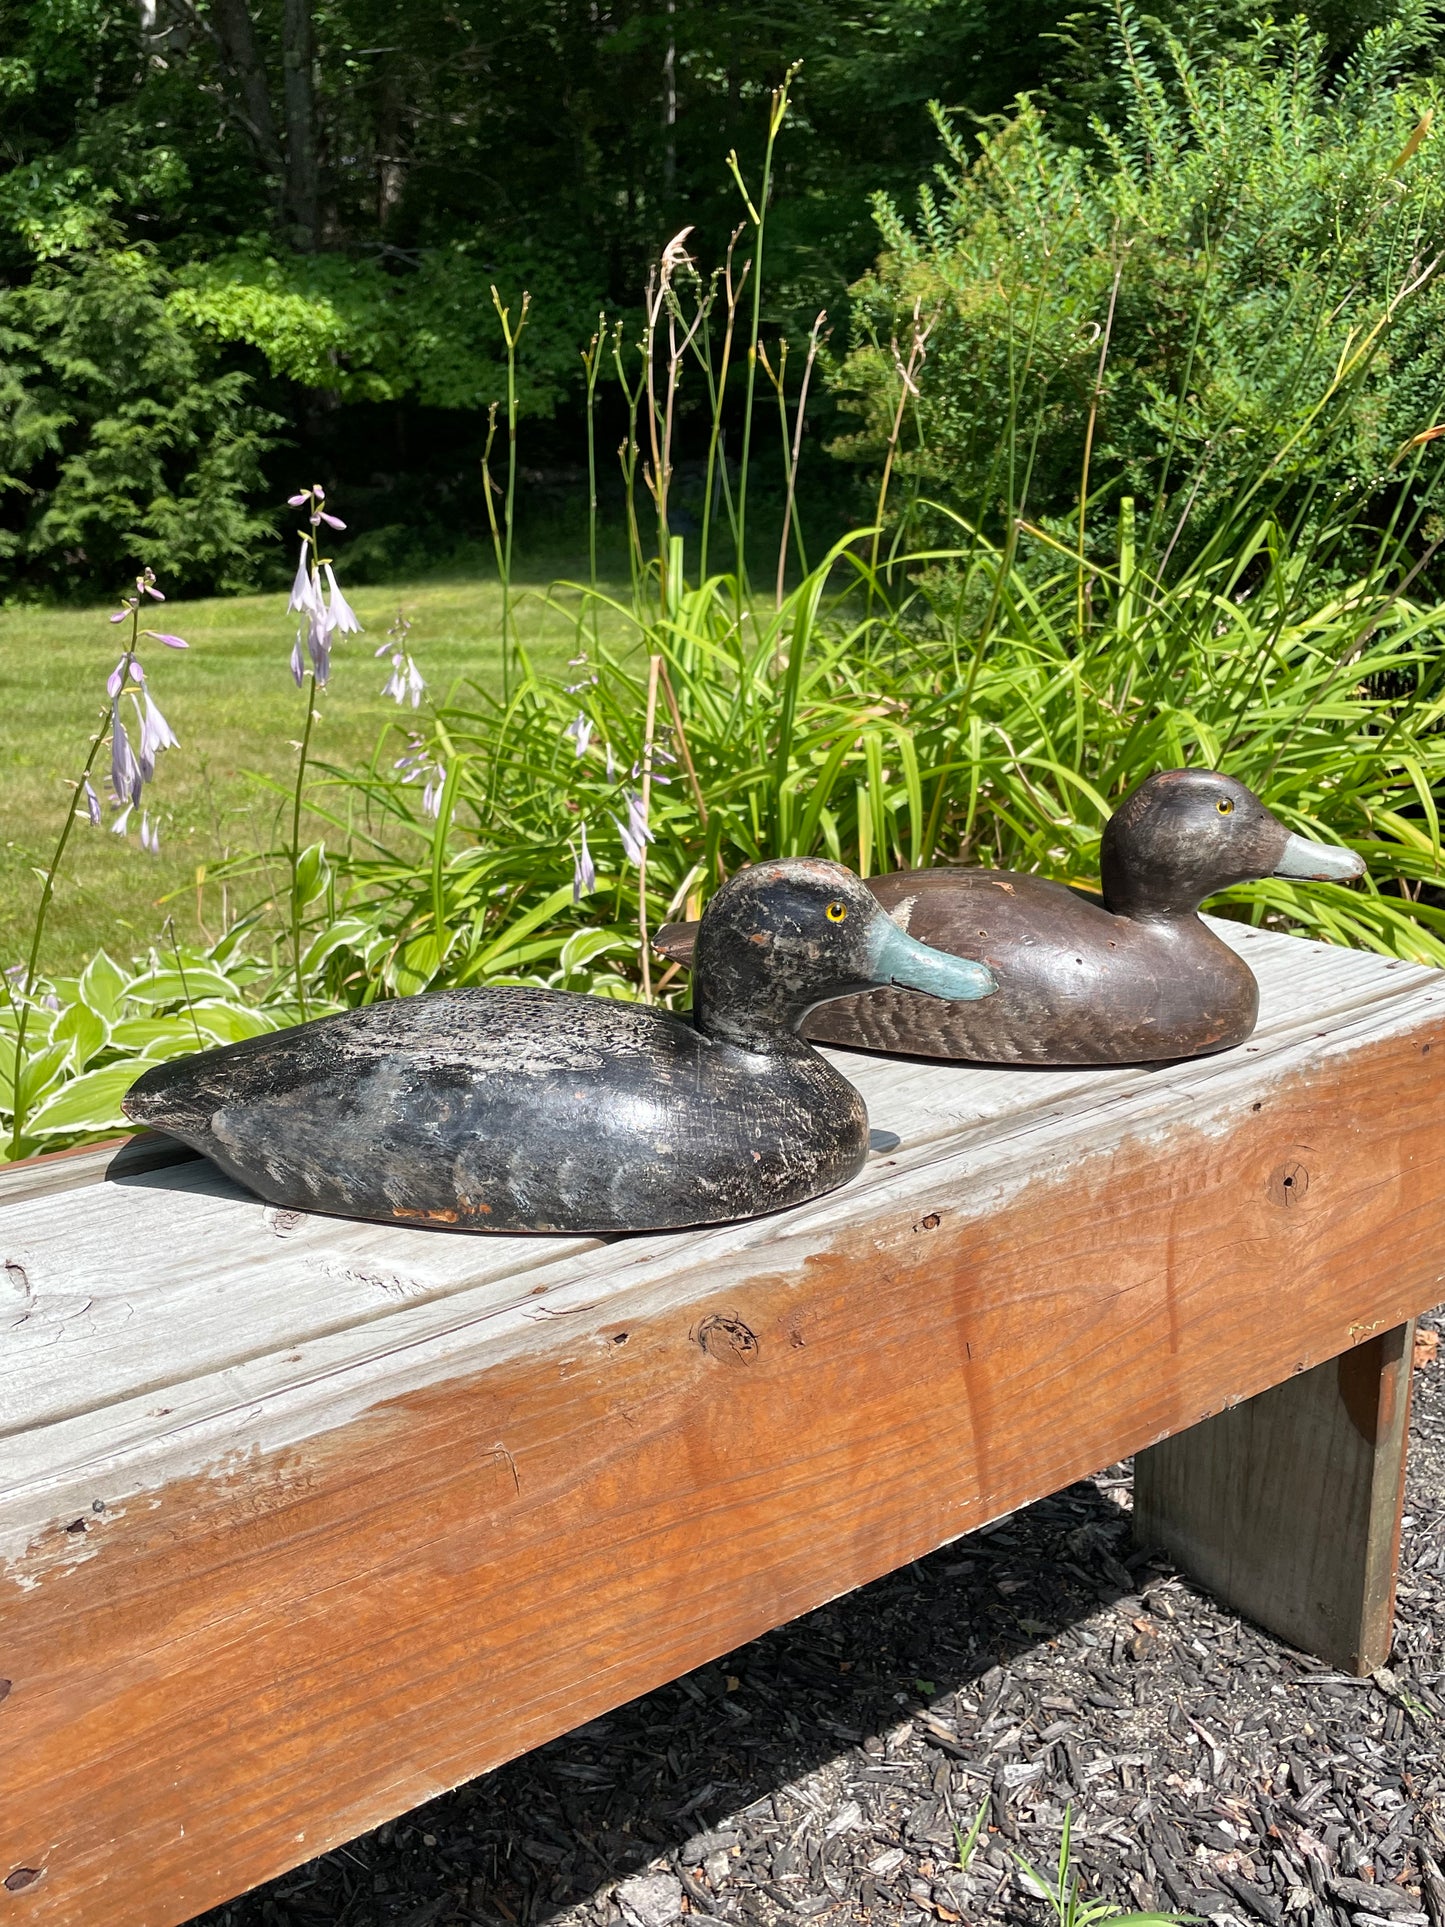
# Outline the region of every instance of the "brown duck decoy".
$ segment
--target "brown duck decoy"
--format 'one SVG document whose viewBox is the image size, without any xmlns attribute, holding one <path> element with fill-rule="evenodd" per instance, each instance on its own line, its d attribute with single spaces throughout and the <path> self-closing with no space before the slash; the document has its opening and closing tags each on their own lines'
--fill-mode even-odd
<svg viewBox="0 0 1445 1927">
<path fill-rule="evenodd" d="M 350 1217 L 495 1232 L 605 1233 L 684 1227 L 746 1218 L 814 1198 L 855 1176 L 868 1153 L 867 1109 L 854 1087 L 796 1032 L 821 1000 L 874 984 L 905 984 L 939 998 L 984 998 L 995 988 L 986 966 L 930 950 L 905 932 L 849 870 L 821 860 L 763 863 L 734 877 L 711 901 L 698 931 L 693 1015 L 529 986 L 462 988 L 385 1002 L 153 1066 L 122 1100 L 126 1115 L 177 1136 L 273 1205 Z"/>
<path fill-rule="evenodd" d="M 978 1007 L 956 1008 L 891 987 L 841 999 L 815 1011 L 803 1031 L 814 1042 L 949 1059 L 1057 1066 L 1155 1061 L 1219 1051 L 1247 1040 L 1258 1016 L 1258 988 L 1249 966 L 1196 915 L 1205 898 L 1232 885 L 1271 876 L 1346 881 L 1362 875 L 1365 865 L 1356 853 L 1293 835 L 1238 781 L 1211 771 L 1178 770 L 1154 774 L 1129 795 L 1104 828 L 1101 851 L 1102 899 L 1032 875 L 960 868 L 905 872 L 870 879 L 874 895 L 912 934 L 933 947 L 988 964 L 998 979 L 999 993 Z M 687 961 L 694 926 L 674 923 L 658 933 L 658 947 L 670 958 Z"/>
</svg>

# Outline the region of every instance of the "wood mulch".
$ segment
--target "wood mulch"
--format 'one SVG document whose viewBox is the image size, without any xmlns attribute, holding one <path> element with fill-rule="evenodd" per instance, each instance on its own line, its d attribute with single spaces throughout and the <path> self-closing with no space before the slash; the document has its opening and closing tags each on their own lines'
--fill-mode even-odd
<svg viewBox="0 0 1445 1927">
<path fill-rule="evenodd" d="M 1056 1860 L 1066 1806 L 1085 1890 L 1127 1908 L 1174 1908 L 1249 1927 L 1445 1927 L 1445 1658 L 1445 1363 L 1439 1314 L 1421 1326 L 1396 1640 L 1390 1666 L 1365 1682 L 1334 1673 L 1217 1607 L 1161 1562 L 1131 1548 L 1129 1468 L 1114 1467 L 746 1647 L 206 1916 L 205 1927 L 535 1927 L 665 1927 L 686 1913 L 731 1922 L 1039 1923 L 1049 1917 L 1019 1871 L 1018 1854 L 1043 1867 Z M 958 1838 L 986 1802 L 987 1822 L 968 1873 L 958 1872 Z"/>
</svg>

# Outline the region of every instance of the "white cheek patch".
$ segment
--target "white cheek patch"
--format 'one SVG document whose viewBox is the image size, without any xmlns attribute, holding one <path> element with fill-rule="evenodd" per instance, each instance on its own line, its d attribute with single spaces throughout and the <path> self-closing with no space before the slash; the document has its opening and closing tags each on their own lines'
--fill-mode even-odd
<svg viewBox="0 0 1445 1927">
<path fill-rule="evenodd" d="M 889 914 L 901 930 L 908 934 L 912 914 L 919 897 L 915 894 L 902 898 Z"/>
</svg>

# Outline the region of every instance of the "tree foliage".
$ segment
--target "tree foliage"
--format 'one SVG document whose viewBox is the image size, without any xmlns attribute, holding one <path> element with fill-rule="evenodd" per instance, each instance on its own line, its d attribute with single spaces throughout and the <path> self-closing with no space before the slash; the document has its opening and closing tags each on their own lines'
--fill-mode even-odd
<svg viewBox="0 0 1445 1927">
<path fill-rule="evenodd" d="M 262 460 L 279 423 L 253 401 L 244 372 L 222 367 L 197 332 L 181 324 L 168 305 L 166 276 L 148 251 L 133 247 L 71 253 L 41 264 L 27 285 L 0 293 L 0 561 L 25 574 L 61 584 L 98 573 L 122 576 L 137 555 L 164 554 L 175 581 L 237 583 L 246 579 L 257 542 L 270 525 L 254 509 L 263 482 Z"/>
<path fill-rule="evenodd" d="M 1404 479 L 1418 504 L 1438 465 L 1420 438 L 1445 411 L 1444 148 L 1435 133 L 1440 89 L 1414 65 L 1434 26 L 1420 9 L 1371 30 L 1341 67 L 1306 23 L 1261 23 L 1225 52 L 1199 59 L 1176 34 L 1152 35 L 1116 0 L 1111 66 L 1122 82 L 1116 117 L 1094 122 L 1088 148 L 1063 140 L 1035 103 L 971 140 L 940 113 L 948 164 L 923 188 L 911 223 L 884 197 L 876 205 L 886 252 L 856 290 L 857 335 L 841 377 L 863 422 L 843 451 L 876 463 L 897 423 L 901 360 L 921 340 L 922 363 L 896 467 L 920 490 L 940 493 L 980 524 L 1001 529 L 1011 517 L 1076 528 L 1081 496 L 1131 495 L 1147 506 L 1147 554 L 1191 555 L 1245 502 L 1318 525 L 1351 504 L 1397 504 Z"/>
<path fill-rule="evenodd" d="M 1321 41 L 1275 29 L 1246 89 L 1216 102 L 1210 76 L 1248 37 L 1255 0 L 1156 0 L 1160 30 L 1178 35 L 1178 58 L 1155 69 L 1147 35 L 1121 42 L 1109 0 L 658 0 L 16 0 L 0 14 L 0 467 L 0 556 L 11 579 L 52 585 L 102 577 L 113 556 L 163 527 L 186 530 L 169 563 L 191 579 L 232 580 L 256 534 L 257 479 L 288 441 L 317 473 L 343 471 L 361 504 L 417 501 L 474 465 L 506 372 L 491 296 L 533 298 L 519 359 L 519 411 L 541 419 L 578 406 L 584 347 L 600 309 L 636 314 L 648 260 L 685 226 L 700 260 L 718 262 L 743 211 L 726 155 L 757 185 L 770 90 L 794 61 L 803 62 L 774 173 L 766 324 L 802 340 L 823 305 L 842 340 L 848 292 L 878 249 L 870 196 L 909 197 L 940 151 L 926 103 L 940 102 L 954 182 L 931 189 L 917 234 L 884 212 L 890 264 L 862 290 L 861 312 L 885 349 L 872 375 L 864 352 L 851 369 L 866 395 L 884 392 L 895 297 L 934 278 L 950 303 L 984 313 L 993 297 L 952 284 L 997 271 L 1016 295 L 1057 227 L 1068 274 L 1039 310 L 1039 352 L 1050 368 L 1049 409 L 1076 422 L 1090 359 L 1068 335 L 1099 323 L 1099 288 L 1132 226 L 1116 331 L 1141 372 L 1104 396 L 1106 450 L 1148 472 L 1120 424 L 1138 400 L 1144 437 L 1157 427 L 1200 275 L 1221 318 L 1259 265 L 1267 283 L 1247 298 L 1262 341 L 1292 298 L 1279 264 L 1358 190 L 1370 207 L 1405 186 L 1338 269 L 1390 274 L 1434 150 L 1391 176 L 1385 151 L 1414 100 L 1401 76 L 1430 39 L 1418 0 L 1306 0 Z M 1222 320 L 1201 341 L 1214 384 L 1259 385 L 1241 337 Z M 943 431 L 938 459 L 950 469 L 992 424 L 990 401 Z M 1000 375 L 998 304 L 979 335 L 991 381 Z M 1225 234 L 1216 215 L 1234 168 L 1245 199 Z M 982 161 L 966 151 L 968 117 L 994 116 Z M 1077 452 L 1072 429 L 1048 449 L 1061 476 Z M 1371 52 L 1349 52 L 1378 14 Z M 856 447 L 878 454 L 876 421 Z M 1138 145 L 1157 121 L 1159 154 Z"/>
</svg>

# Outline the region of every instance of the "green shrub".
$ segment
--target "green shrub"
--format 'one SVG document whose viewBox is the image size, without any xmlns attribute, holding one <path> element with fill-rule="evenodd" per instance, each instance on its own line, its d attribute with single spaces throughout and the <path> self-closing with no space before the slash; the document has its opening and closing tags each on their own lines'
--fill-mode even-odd
<svg viewBox="0 0 1445 1927">
<path fill-rule="evenodd" d="M 1305 23 L 1260 23 L 1241 44 L 1199 59 L 1168 35 L 1157 53 L 1123 0 L 1110 0 L 1122 112 L 1091 149 L 1068 146 L 1035 103 L 969 142 L 938 112 L 949 162 L 923 190 L 911 225 L 884 199 L 876 209 L 887 252 L 858 288 L 854 344 L 837 377 L 863 421 L 838 452 L 877 465 L 899 420 L 900 374 L 921 335 L 926 355 L 904 414 L 897 471 L 915 492 L 939 495 L 997 534 L 1018 516 L 1049 527 L 1077 526 L 1080 495 L 1129 493 L 1148 508 L 1139 528 L 1139 555 L 1150 567 L 1200 554 L 1224 524 L 1237 536 L 1262 507 L 1304 530 L 1350 499 L 1376 521 L 1397 511 L 1396 485 L 1406 477 L 1409 515 L 1427 504 L 1436 458 L 1416 463 L 1407 443 L 1438 420 L 1445 397 L 1445 295 L 1438 274 L 1445 221 L 1445 147 L 1432 130 L 1439 89 L 1406 69 L 1431 20 L 1423 12 L 1371 31 L 1337 76 Z"/>
<path fill-rule="evenodd" d="M 164 554 L 168 576 L 181 583 L 240 586 L 247 582 L 256 545 L 273 523 L 252 507 L 262 481 L 261 462 L 278 422 L 250 399 L 247 376 L 224 365 L 214 347 L 167 308 L 167 275 L 145 250 L 130 248 L 77 254 L 41 265 L 28 285 L 0 290 L 0 560 L 19 580 L 65 588 L 79 576 L 126 574 L 136 554 Z"/>
<path fill-rule="evenodd" d="M 167 943 L 123 966 L 99 950 L 78 977 L 36 981 L 20 1070 L 24 1131 L 18 1154 L 58 1149 L 85 1139 L 130 1128 L 119 1107 L 126 1089 L 152 1064 L 213 1045 L 230 1043 L 296 1022 L 295 1010 L 284 1001 L 284 981 L 267 965 L 244 953 L 240 928 L 207 951 Z M 0 1012 L 0 1125 L 6 1134 L 0 1160 L 13 1154 L 10 1136 L 15 1106 L 14 1069 L 17 1013 L 12 994 Z"/>
<path fill-rule="evenodd" d="M 594 323 L 603 295 L 601 277 L 584 263 L 533 249 L 457 246 L 420 250 L 413 266 L 401 271 L 338 253 L 296 256 L 239 252 L 181 270 L 168 310 L 214 341 L 244 343 L 262 353 L 271 373 L 308 388 L 332 392 L 342 400 L 393 401 L 408 397 L 428 407 L 483 412 L 505 390 L 505 354 L 491 295 L 493 285 L 514 305 L 528 289 L 535 313 L 519 360 L 521 414 L 549 417 L 578 381 L 577 343 Z"/>
</svg>

